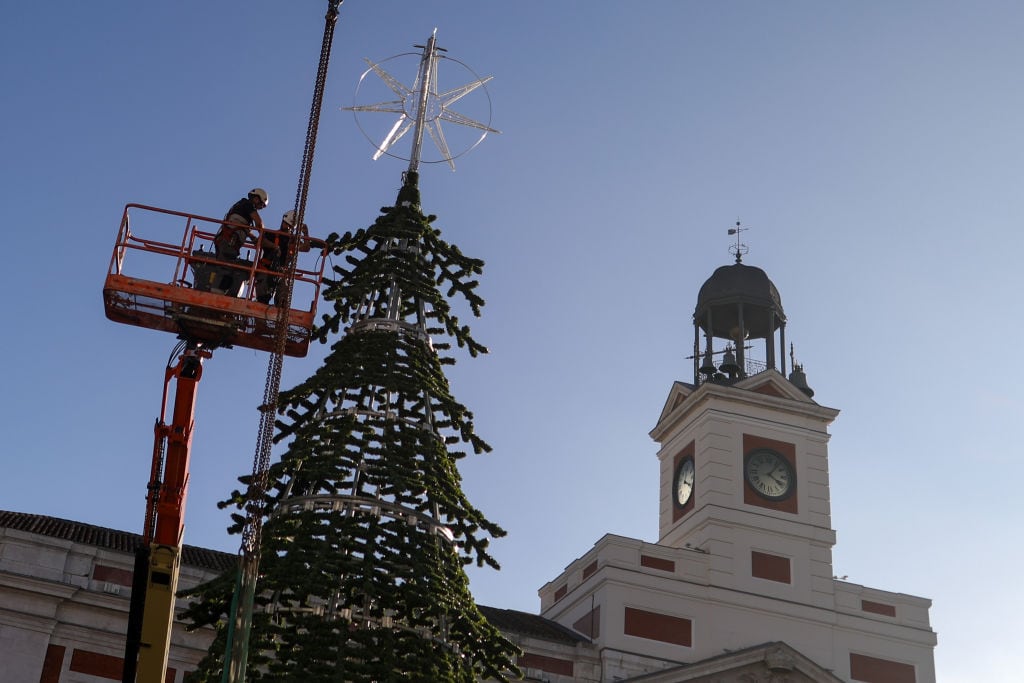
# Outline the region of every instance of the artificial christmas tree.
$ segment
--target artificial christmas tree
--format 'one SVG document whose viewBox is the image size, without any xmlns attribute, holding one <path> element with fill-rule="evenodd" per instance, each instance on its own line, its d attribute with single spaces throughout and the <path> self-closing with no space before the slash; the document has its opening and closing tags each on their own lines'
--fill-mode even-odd
<svg viewBox="0 0 1024 683">
<path fill-rule="evenodd" d="M 319 328 L 321 342 L 340 334 L 321 367 L 308 379 L 280 396 L 276 440 L 288 446 L 280 461 L 271 467 L 264 509 L 259 583 L 249 643 L 249 681 L 460 681 L 515 678 L 515 647 L 484 619 L 472 598 L 463 566 L 470 562 L 498 567 L 487 548 L 489 539 L 505 534 L 468 501 L 461 488 L 457 459 L 491 450 L 474 432 L 472 413 L 452 396 L 442 367 L 455 361 L 448 353 L 451 339 L 474 356 L 485 351 L 453 312 L 450 297 L 460 296 L 476 316 L 484 302 L 474 291 L 483 265 L 446 242 L 421 210 L 416 171 L 405 172 L 395 207 L 385 207 L 372 227 L 328 239 L 335 254 L 345 256 L 324 294 L 335 308 Z M 197 588 L 185 616 L 194 626 L 219 625 L 219 637 L 191 681 L 220 680 L 230 581 L 226 578 Z M 225 504 L 245 508 L 246 494 L 237 490 Z M 232 532 L 241 533 L 245 519 L 238 513 Z"/>
</svg>

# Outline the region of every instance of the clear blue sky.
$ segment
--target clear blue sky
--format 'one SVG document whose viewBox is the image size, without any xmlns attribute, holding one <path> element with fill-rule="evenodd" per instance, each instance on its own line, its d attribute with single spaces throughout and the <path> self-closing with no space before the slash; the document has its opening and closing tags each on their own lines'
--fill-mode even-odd
<svg viewBox="0 0 1024 683">
<path fill-rule="evenodd" d="M 729 263 L 727 228 L 739 218 L 747 227 L 748 263 L 764 268 L 781 291 L 791 340 L 821 403 L 841 410 L 830 447 L 835 571 L 855 583 L 932 598 L 940 682 L 1011 681 L 1019 647 L 1013 625 L 1024 610 L 1020 583 L 1023 467 L 1018 433 L 1024 396 L 1010 341 L 1021 336 L 1019 268 L 1024 170 L 1024 6 L 1017 2 L 499 2 L 347 0 L 341 10 L 307 218 L 315 234 L 363 227 L 393 200 L 404 163 L 370 160 L 371 149 L 346 112 L 366 56 L 379 61 L 424 42 L 436 26 L 441 47 L 492 81 L 494 126 L 503 130 L 457 164 L 423 169 L 423 204 L 448 239 L 487 262 L 480 291 L 488 303 L 473 332 L 493 353 L 457 364 L 451 375 L 454 393 L 475 412 L 478 431 L 495 449 L 463 467 L 469 497 L 510 533 L 493 548 L 504 569 L 470 574 L 480 603 L 536 612 L 536 590 L 607 532 L 656 541 L 658 466 L 648 433 L 674 380 L 691 380 L 692 313 L 699 287 L 717 266 Z M 0 137 L 0 190 L 5 212 L 4 308 L 1 508 L 140 530 L 152 435 L 172 336 L 106 321 L 100 292 L 122 206 L 130 201 L 216 216 L 255 184 L 270 190 L 272 220 L 293 204 L 326 2 L 20 2 L 6 7 L 0 35 L 4 123 Z M 232 551 L 237 547 L 216 504 L 250 468 L 267 358 L 239 348 L 218 353 L 207 363 L 198 408 L 186 542 Z M 317 348 L 306 360 L 286 362 L 284 387 L 309 375 L 323 355 Z"/>
</svg>

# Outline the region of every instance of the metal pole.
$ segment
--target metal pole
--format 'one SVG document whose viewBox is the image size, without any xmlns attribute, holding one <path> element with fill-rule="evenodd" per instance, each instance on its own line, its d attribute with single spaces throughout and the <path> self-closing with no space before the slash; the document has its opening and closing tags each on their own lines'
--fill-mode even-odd
<svg viewBox="0 0 1024 683">
<path fill-rule="evenodd" d="M 418 96 L 418 104 L 414 129 L 414 137 L 408 170 L 412 172 L 417 172 L 421 157 L 421 151 L 426 118 L 426 112 L 430 89 L 433 84 L 431 78 L 435 72 L 436 54 L 436 28 L 424 48 L 419 69 L 418 83 L 419 87 Z"/>
</svg>

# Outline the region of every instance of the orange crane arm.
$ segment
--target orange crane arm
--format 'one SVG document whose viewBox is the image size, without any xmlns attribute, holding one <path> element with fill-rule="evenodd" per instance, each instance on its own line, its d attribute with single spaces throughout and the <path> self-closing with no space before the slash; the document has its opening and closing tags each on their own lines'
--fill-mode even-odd
<svg viewBox="0 0 1024 683">
<path fill-rule="evenodd" d="M 213 354 L 205 349 L 185 349 L 180 357 L 177 366 L 166 369 L 164 396 L 160 420 L 155 429 L 155 441 L 166 443 L 166 457 L 164 461 L 162 481 L 151 476 L 149 492 L 147 499 L 149 509 L 155 509 L 155 517 L 151 540 L 156 543 L 168 545 L 180 545 L 182 536 L 189 470 L 196 393 L 202 373 L 202 361 Z M 169 387 L 172 379 L 176 381 L 171 425 L 163 424 Z"/>
<path fill-rule="evenodd" d="M 137 551 L 122 681 L 126 683 L 139 683 L 162 683 L 165 674 L 174 614 L 174 603 L 180 565 L 196 394 L 202 374 L 202 362 L 213 354 L 199 344 L 189 343 L 181 354 L 176 365 L 168 367 L 165 373 L 164 391 L 160 417 L 155 426 L 153 457 L 147 500 L 143 543 Z M 172 380 L 175 385 L 171 423 L 165 421 Z"/>
</svg>

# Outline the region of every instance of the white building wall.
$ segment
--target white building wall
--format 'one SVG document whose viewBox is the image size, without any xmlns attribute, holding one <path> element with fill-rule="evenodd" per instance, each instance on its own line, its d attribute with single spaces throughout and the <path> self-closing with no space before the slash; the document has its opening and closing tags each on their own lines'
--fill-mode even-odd
<svg viewBox="0 0 1024 683">
<path fill-rule="evenodd" d="M 96 566 L 132 572 L 134 558 L 130 554 L 12 529 L 0 529 L 0 660 L 3 664 L 0 679 L 5 683 L 40 683 L 41 668 L 50 645 L 65 647 L 59 679 L 62 683 L 94 683 L 99 680 L 96 676 L 69 670 L 75 650 L 117 658 L 123 658 L 130 588 L 114 582 L 93 579 Z M 176 670 L 176 680 L 181 681 L 184 671 L 193 669 L 204 654 L 214 634 L 208 631 L 189 633 L 177 623 L 173 631 L 169 667 Z M 180 588 L 189 587 L 213 577 L 214 573 L 183 566 L 179 583 Z M 184 601 L 179 600 L 177 610 L 185 607 Z"/>
<path fill-rule="evenodd" d="M 851 652 L 914 665 L 918 672 L 917 683 L 934 682 L 933 648 L 936 640 L 928 622 L 929 601 L 912 596 L 887 592 L 832 580 L 828 607 L 794 599 L 785 590 L 755 578 L 736 587 L 714 586 L 712 580 L 702 580 L 703 568 L 714 565 L 713 555 L 610 535 L 602 538 L 591 551 L 569 565 L 560 577 L 541 588 L 542 615 L 569 627 L 600 605 L 600 634 L 595 642 L 608 666 L 604 680 L 611 682 L 610 671 L 633 675 L 698 661 L 772 641 L 782 641 L 844 680 L 850 680 L 849 661 Z M 625 634 L 624 618 L 626 607 L 692 620 L 692 644 L 687 647 Z M 676 569 L 668 572 L 641 566 L 641 555 L 673 559 Z M 861 606 L 862 598 L 895 607 L 895 618 L 865 612 Z M 584 580 L 581 570 L 596 563 L 596 569 Z M 564 586 L 565 595 L 556 601 L 553 596 Z"/>
</svg>

